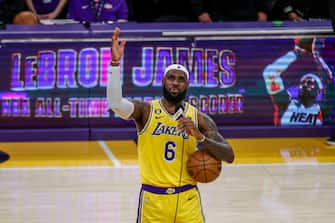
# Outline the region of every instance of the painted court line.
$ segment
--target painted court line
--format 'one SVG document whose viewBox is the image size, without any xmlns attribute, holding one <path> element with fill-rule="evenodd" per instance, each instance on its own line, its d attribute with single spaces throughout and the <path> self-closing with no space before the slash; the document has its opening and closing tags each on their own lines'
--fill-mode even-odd
<svg viewBox="0 0 335 223">
<path fill-rule="evenodd" d="M 111 161 L 114 163 L 115 167 L 121 167 L 121 163 L 119 162 L 115 156 L 111 151 L 110 149 L 104 141 L 98 141 L 98 143 L 102 149 Z"/>
<path fill-rule="evenodd" d="M 32 167 L 8 167 L 0 168 L 0 172 L 10 170 L 54 170 L 65 169 L 71 170 L 92 169 L 111 169 L 115 168 L 130 169 L 139 169 L 139 165 L 124 165 L 122 166 L 119 162 L 119 166 L 66 166 L 54 166 Z M 308 166 L 334 166 L 335 169 L 335 163 L 331 162 L 320 163 L 316 163 L 312 162 L 314 163 L 300 163 L 302 164 L 294 163 L 275 163 L 269 164 L 271 163 L 259 164 L 230 164 L 223 167 L 226 168 L 233 168 L 244 167 L 249 168 L 247 167 L 276 166 L 285 166 L 289 167 Z"/>
</svg>

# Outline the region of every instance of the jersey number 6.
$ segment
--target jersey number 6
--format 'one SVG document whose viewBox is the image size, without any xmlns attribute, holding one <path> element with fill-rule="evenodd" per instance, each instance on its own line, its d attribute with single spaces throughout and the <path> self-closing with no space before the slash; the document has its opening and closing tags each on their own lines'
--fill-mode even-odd
<svg viewBox="0 0 335 223">
<path fill-rule="evenodd" d="M 176 146 L 175 142 L 171 141 L 167 141 L 169 142 L 166 142 L 165 147 L 164 156 L 165 160 L 169 161 L 167 162 L 172 162 L 175 158 L 175 152 Z"/>
</svg>

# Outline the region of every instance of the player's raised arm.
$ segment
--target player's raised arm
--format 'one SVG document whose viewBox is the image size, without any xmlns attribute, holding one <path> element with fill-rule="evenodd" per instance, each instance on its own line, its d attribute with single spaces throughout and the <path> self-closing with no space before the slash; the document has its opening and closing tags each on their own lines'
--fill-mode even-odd
<svg viewBox="0 0 335 223">
<path fill-rule="evenodd" d="M 274 95 L 284 90 L 285 89 L 283 79 L 282 81 L 281 75 L 289 66 L 292 63 L 297 59 L 297 57 L 294 51 L 289 51 L 289 52 L 277 59 L 272 63 L 266 66 L 263 72 L 263 76 L 265 83 L 267 91 L 270 95 Z"/>
<path fill-rule="evenodd" d="M 135 119 L 138 129 L 141 130 L 145 124 L 148 118 L 150 110 L 150 106 L 148 103 L 137 101 L 130 101 L 122 96 L 122 91 L 120 79 L 120 61 L 123 55 L 126 44 L 126 40 L 119 41 L 120 30 L 117 26 L 114 30 L 114 33 L 112 37 L 112 42 L 111 53 L 112 59 L 109 67 L 108 78 L 107 91 L 107 95 L 108 107 L 111 109 L 123 119 Z"/>
</svg>

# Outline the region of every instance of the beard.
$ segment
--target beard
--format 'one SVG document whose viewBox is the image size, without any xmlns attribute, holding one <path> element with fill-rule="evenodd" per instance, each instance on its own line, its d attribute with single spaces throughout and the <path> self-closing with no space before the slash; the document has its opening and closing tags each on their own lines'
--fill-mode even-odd
<svg viewBox="0 0 335 223">
<path fill-rule="evenodd" d="M 182 92 L 177 95 L 173 95 L 167 90 L 165 86 L 163 88 L 163 97 L 169 102 L 174 103 L 172 104 L 177 104 L 181 102 L 185 99 L 187 93 L 187 89 L 186 89 Z"/>
<path fill-rule="evenodd" d="M 300 91 L 298 96 L 301 101 L 303 102 L 307 102 L 316 100 L 317 96 L 317 91 L 311 90 L 304 90 L 304 89 Z"/>
</svg>

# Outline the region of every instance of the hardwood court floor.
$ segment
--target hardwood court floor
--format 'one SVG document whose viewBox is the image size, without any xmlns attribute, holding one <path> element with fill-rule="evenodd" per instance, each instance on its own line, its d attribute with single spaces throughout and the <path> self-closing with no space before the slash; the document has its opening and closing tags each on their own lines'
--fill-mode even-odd
<svg viewBox="0 0 335 223">
<path fill-rule="evenodd" d="M 140 188 L 135 143 L 131 141 L 102 141 L 96 142 L 0 143 L 0 150 L 9 153 L 12 158 L 7 162 L 0 164 L 0 223 L 6 223 L 119 223 L 134 223 L 136 218 L 138 192 Z M 324 145 L 324 138 L 276 138 L 270 139 L 228 139 L 236 151 L 236 162 L 232 165 L 224 165 L 222 175 L 212 183 L 199 185 L 201 193 L 205 216 L 208 223 L 249 223 L 253 222 L 262 223 L 335 223 L 335 147 Z"/>
</svg>

